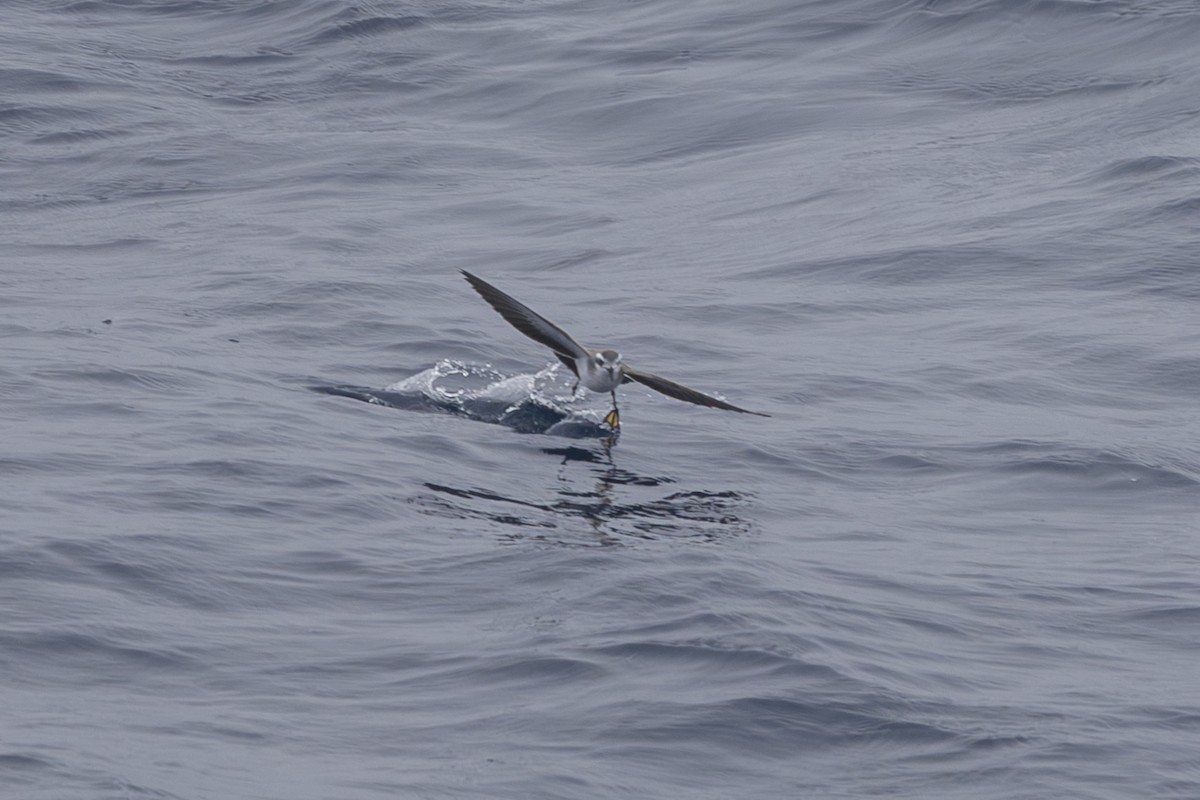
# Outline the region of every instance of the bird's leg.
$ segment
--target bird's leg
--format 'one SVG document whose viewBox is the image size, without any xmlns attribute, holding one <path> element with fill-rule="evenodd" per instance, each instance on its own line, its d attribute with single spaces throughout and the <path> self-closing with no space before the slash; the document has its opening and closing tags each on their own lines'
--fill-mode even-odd
<svg viewBox="0 0 1200 800">
<path fill-rule="evenodd" d="M 615 394 L 615 388 L 611 392 L 613 404 L 613 408 L 605 418 L 603 421 L 615 430 L 620 427 L 619 414 Z"/>
</svg>

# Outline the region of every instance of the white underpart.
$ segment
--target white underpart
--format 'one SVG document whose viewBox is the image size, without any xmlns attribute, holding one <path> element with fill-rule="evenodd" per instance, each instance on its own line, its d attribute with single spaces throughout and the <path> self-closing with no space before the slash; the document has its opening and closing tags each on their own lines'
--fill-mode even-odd
<svg viewBox="0 0 1200 800">
<path fill-rule="evenodd" d="M 590 390 L 594 392 L 607 393 L 612 391 L 621 384 L 623 373 L 620 356 L 611 361 L 595 352 L 576 358 L 576 365 L 581 383 Z"/>
</svg>

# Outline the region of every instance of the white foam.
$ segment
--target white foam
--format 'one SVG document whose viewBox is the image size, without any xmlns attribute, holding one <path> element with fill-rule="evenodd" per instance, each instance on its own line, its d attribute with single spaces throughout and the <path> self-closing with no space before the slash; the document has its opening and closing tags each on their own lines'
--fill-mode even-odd
<svg viewBox="0 0 1200 800">
<path fill-rule="evenodd" d="M 473 400 L 489 403 L 506 403 L 510 412 L 531 399 L 535 403 L 566 413 L 569 402 L 574 400 L 569 387 L 575 382 L 558 363 L 552 363 L 536 373 L 529 374 L 505 375 L 489 365 L 468 364 L 457 360 L 443 359 L 427 369 L 386 387 L 386 391 L 412 395 L 420 394 L 440 402 L 451 402 L 461 407 Z"/>
</svg>

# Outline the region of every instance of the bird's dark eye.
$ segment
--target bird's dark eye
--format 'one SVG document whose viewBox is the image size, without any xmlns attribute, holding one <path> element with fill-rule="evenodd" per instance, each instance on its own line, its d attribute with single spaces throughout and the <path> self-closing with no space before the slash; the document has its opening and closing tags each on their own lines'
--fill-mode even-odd
<svg viewBox="0 0 1200 800">
<path fill-rule="evenodd" d="M 594 358 L 597 365 L 603 365 L 603 358 L 599 356 L 598 356 Z"/>
</svg>

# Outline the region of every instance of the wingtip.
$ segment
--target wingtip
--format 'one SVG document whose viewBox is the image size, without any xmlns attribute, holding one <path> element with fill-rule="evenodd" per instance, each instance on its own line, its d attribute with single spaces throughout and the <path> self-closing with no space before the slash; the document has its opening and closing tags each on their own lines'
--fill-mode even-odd
<svg viewBox="0 0 1200 800">
<path fill-rule="evenodd" d="M 464 269 L 459 269 L 460 272 L 463 277 L 473 289 L 474 289 L 481 294 L 485 293 L 483 287 L 489 286 L 486 282 L 472 273 Z"/>
</svg>

